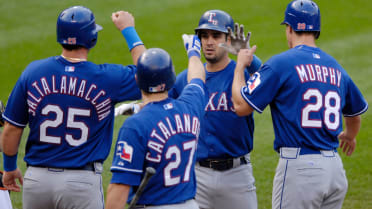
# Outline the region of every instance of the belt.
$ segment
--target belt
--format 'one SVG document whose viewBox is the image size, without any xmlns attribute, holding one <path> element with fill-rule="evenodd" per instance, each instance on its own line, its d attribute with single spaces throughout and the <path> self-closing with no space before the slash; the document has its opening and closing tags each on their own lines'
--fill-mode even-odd
<svg viewBox="0 0 372 209">
<path fill-rule="evenodd" d="M 46 168 L 50 171 L 63 172 L 65 170 L 81 170 L 92 171 L 96 171 L 96 169 L 99 169 L 97 165 L 101 165 L 100 167 L 102 167 L 102 165 L 101 163 L 95 162 L 91 162 L 81 167 L 71 168 L 61 168 L 45 166 L 33 165 L 26 165 L 28 166 L 44 168 Z"/>
<path fill-rule="evenodd" d="M 241 165 L 246 164 L 248 163 L 244 156 L 242 157 L 236 158 L 218 159 L 208 159 L 201 161 L 198 162 L 200 166 L 215 169 L 213 170 L 223 171 L 228 170 L 232 168 L 237 167 Z M 234 161 L 236 162 L 238 163 L 234 163 Z"/>
</svg>

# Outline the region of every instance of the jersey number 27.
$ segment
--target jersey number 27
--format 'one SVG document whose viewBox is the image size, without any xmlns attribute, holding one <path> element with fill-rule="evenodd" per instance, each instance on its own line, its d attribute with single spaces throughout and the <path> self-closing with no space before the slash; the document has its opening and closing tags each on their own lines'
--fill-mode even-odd
<svg viewBox="0 0 372 209">
<path fill-rule="evenodd" d="M 165 186 L 172 186 L 180 183 L 181 181 L 181 177 L 179 176 L 172 176 L 172 172 L 174 169 L 178 169 L 181 163 L 181 152 L 177 145 L 173 145 L 168 148 L 166 153 L 165 156 L 167 160 L 171 160 L 173 155 L 174 156 L 174 160 L 170 162 L 165 166 L 164 171 L 164 182 Z M 190 152 L 187 163 L 185 169 L 184 175 L 182 181 L 184 182 L 188 182 L 190 178 L 190 173 L 194 159 L 194 156 L 196 148 L 196 140 L 194 140 L 183 143 L 183 151 L 187 151 L 190 150 Z"/>
</svg>

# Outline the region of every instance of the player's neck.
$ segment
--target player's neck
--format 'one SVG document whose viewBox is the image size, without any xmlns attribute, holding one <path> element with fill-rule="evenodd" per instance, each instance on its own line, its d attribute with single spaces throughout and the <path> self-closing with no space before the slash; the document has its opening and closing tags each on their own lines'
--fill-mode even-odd
<svg viewBox="0 0 372 209">
<path fill-rule="evenodd" d="M 168 98 L 168 91 L 164 91 L 166 92 L 154 93 L 148 93 L 142 92 L 142 100 L 145 105 L 152 102 L 156 102 L 164 100 Z"/>
<path fill-rule="evenodd" d="M 208 62 L 207 60 L 206 64 L 207 62 L 206 66 L 206 70 L 209 72 L 217 72 L 222 70 L 226 68 L 225 67 L 230 63 L 230 58 L 227 56 L 224 57 L 220 60 L 218 62 L 212 63 L 214 62 Z"/>
<path fill-rule="evenodd" d="M 68 61 L 73 63 L 78 62 L 87 61 L 87 58 L 89 50 L 85 48 L 80 48 L 82 49 L 73 50 L 69 50 L 63 49 L 61 56 Z"/>
<path fill-rule="evenodd" d="M 310 34 L 306 34 L 308 35 L 295 36 L 297 37 L 293 38 L 291 48 L 293 48 L 300 45 L 306 45 L 312 47 L 317 47 L 315 43 L 315 38 Z"/>
</svg>

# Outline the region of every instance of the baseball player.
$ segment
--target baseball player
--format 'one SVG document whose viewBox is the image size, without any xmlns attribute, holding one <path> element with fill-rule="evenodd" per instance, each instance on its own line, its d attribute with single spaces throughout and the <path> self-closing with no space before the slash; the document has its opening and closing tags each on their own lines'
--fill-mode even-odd
<svg viewBox="0 0 372 209">
<path fill-rule="evenodd" d="M 0 170 L 0 204 L 2 209 L 12 209 L 12 205 L 8 190 L 5 188 L 2 182 L 2 179 L 3 171 Z M 4 112 L 4 107 L 2 102 L 0 99 L 0 127 L 3 127 L 4 121 L 2 117 L 2 113 Z M 2 152 L 2 144 L 1 135 L 2 131 L 0 129 L 0 152 Z"/>
<path fill-rule="evenodd" d="M 294 0 L 288 4 L 283 22 L 286 26 L 286 35 L 288 43 L 290 49 L 269 59 L 246 83 L 244 79 L 244 68 L 249 65 L 256 47 L 240 50 L 234 76 L 233 89 L 233 99 L 236 112 L 241 116 L 251 114 L 253 110 L 261 113 L 269 104 L 275 133 L 274 148 L 280 155 L 273 184 L 272 199 L 272 208 L 299 209 L 334 209 L 341 208 L 348 186 L 342 161 L 337 151 L 341 140 L 340 148 L 349 156 L 353 153 L 356 143 L 356 137 L 361 125 L 361 119 L 360 115 L 368 109 L 368 104 L 357 87 L 343 68 L 335 59 L 316 46 L 315 42 L 320 34 L 320 12 L 316 3 L 309 0 Z M 343 118 L 345 122 L 345 129 L 343 130 Z"/>
<path fill-rule="evenodd" d="M 234 22 L 230 15 L 223 11 L 219 10 L 209 10 L 204 13 L 200 19 L 198 27 L 194 30 L 200 39 L 203 52 L 206 62 L 204 66 L 206 73 L 206 85 L 209 93 L 208 98 L 208 102 L 205 108 L 205 115 L 206 125 L 202 132 L 198 145 L 196 170 L 197 182 L 197 191 L 196 200 L 201 208 L 208 209 L 239 209 L 246 208 L 253 209 L 257 208 L 257 203 L 255 181 L 252 171 L 252 167 L 249 154 L 253 148 L 253 140 L 254 122 L 252 114 L 246 117 L 236 116 L 232 101 L 231 90 L 233 75 L 236 63 L 228 57 L 228 51 L 218 47 L 221 44 L 231 45 L 231 38 L 228 34 L 228 28 L 235 29 Z M 169 94 L 171 97 L 176 98 L 180 95 L 186 85 L 188 69 L 178 74 L 176 84 Z M 256 56 L 252 65 L 244 71 L 247 78 L 250 73 L 254 73 L 261 66 L 261 62 Z"/>
<path fill-rule="evenodd" d="M 32 62 L 28 65 L 18 80 L 9 98 L 7 106 L 3 116 L 6 121 L 2 136 L 4 157 L 4 173 L 3 180 L 5 187 L 16 192 L 21 190 L 15 179 L 22 185 L 23 181 L 21 172 L 17 167 L 16 161 L 19 144 L 24 127 L 28 124 L 30 131 L 26 146 L 25 161 L 28 167 L 24 177 L 23 192 L 23 209 L 60 208 L 103 209 L 104 203 L 101 174 L 102 170 L 102 164 L 109 154 L 112 141 L 114 118 L 114 105 L 120 101 L 141 99 L 141 95 L 135 81 L 136 66 L 132 65 L 126 66 L 115 64 L 107 64 L 97 65 L 87 60 L 88 52 L 96 45 L 98 32 L 102 27 L 96 24 L 93 13 L 87 8 L 80 6 L 73 6 L 61 12 L 57 21 L 57 41 L 62 45 L 62 55 Z M 125 37 L 135 63 L 139 56 L 145 49 L 134 28 L 134 20 L 131 14 L 124 12 L 112 14 L 112 20 Z"/>
<path fill-rule="evenodd" d="M 155 169 L 156 173 L 149 181 L 137 203 L 136 208 L 169 209 L 199 209 L 194 197 L 196 192 L 196 183 L 194 167 L 196 159 L 196 151 L 200 130 L 203 124 L 204 107 L 207 101 L 206 97 L 205 74 L 200 58 L 200 43 L 196 35 L 183 35 L 185 45 L 189 59 L 188 83 L 180 96 L 176 99 L 168 98 L 168 91 L 174 84 L 176 77 L 170 56 L 166 51 L 156 48 L 149 49 L 140 56 L 137 67 L 137 84 L 141 90 L 144 106 L 139 113 L 135 114 L 126 120 L 120 129 L 111 170 L 113 174 L 107 195 L 107 209 L 123 209 L 129 196 L 130 201 L 144 176 L 143 168 L 150 167 Z"/>
</svg>

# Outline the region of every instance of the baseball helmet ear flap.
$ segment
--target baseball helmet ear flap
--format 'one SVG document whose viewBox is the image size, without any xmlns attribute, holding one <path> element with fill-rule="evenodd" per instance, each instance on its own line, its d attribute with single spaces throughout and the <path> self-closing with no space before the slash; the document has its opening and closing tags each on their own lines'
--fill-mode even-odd
<svg viewBox="0 0 372 209">
<path fill-rule="evenodd" d="M 74 6 L 69 8 L 68 8 L 60 13 L 58 17 L 57 24 L 57 40 L 60 44 L 69 45 L 78 45 L 83 46 L 89 49 L 95 46 L 97 41 L 98 35 L 98 31 L 102 30 L 101 26 L 95 23 L 95 19 L 94 15 L 91 10 L 85 7 L 81 6 Z"/>
<path fill-rule="evenodd" d="M 151 48 L 142 53 L 138 60 L 137 67 L 137 77 L 136 81 L 140 89 L 146 92 L 151 93 L 163 92 L 168 90 L 175 84 L 176 76 L 170 55 L 164 50 L 159 48 Z"/>
<path fill-rule="evenodd" d="M 285 24 L 291 26 L 294 31 L 312 31 L 316 32 L 316 38 L 318 38 L 320 34 L 321 22 L 321 18 L 320 11 L 318 5 L 314 2 L 310 0 L 294 0 L 288 4 L 287 8 L 286 8 L 284 21 L 280 24 Z"/>
<path fill-rule="evenodd" d="M 195 28 L 195 32 L 199 37 L 200 39 L 199 31 L 202 30 L 206 29 L 218 31 L 225 33 L 228 33 L 228 29 L 226 28 L 230 27 L 233 31 L 234 29 L 234 21 L 231 16 L 227 13 L 223 11 L 219 10 L 209 10 L 204 13 L 201 17 L 197 28 Z"/>
</svg>

